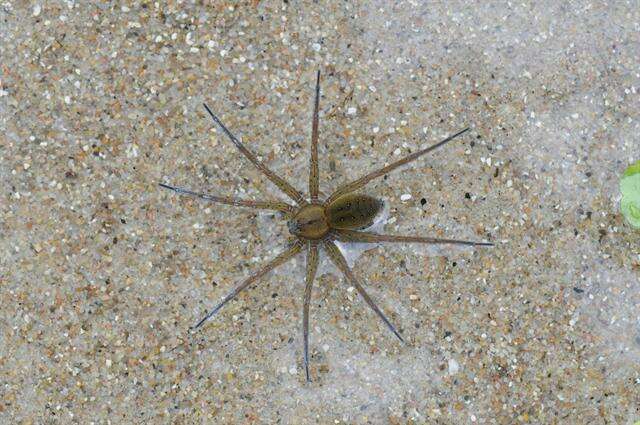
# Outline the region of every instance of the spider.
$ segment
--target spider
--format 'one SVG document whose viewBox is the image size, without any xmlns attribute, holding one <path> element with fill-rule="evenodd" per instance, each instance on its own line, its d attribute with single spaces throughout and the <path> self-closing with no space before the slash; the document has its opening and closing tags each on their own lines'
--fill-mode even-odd
<svg viewBox="0 0 640 425">
<path fill-rule="evenodd" d="M 191 329 L 199 328 L 225 305 L 253 283 L 306 249 L 306 273 L 303 306 L 303 325 L 304 363 L 307 382 L 311 382 L 309 370 L 309 309 L 313 285 L 318 266 L 320 245 L 349 284 L 354 287 L 367 304 L 398 339 L 404 343 L 404 339 L 373 300 L 353 272 L 342 253 L 334 242 L 362 242 L 366 243 L 397 242 L 432 244 L 452 244 L 476 246 L 492 246 L 492 243 L 428 237 L 379 234 L 367 231 L 382 208 L 383 202 L 371 196 L 356 192 L 372 181 L 446 144 L 470 129 L 466 128 L 433 145 L 413 153 L 397 161 L 341 186 L 323 201 L 319 198 L 318 141 L 320 82 L 320 70 L 316 75 L 315 97 L 311 134 L 311 146 L 308 197 L 271 170 L 244 144 L 229 130 L 207 105 L 203 104 L 206 111 L 221 130 L 243 155 L 296 204 L 272 201 L 253 201 L 201 193 L 160 183 L 161 187 L 183 195 L 188 195 L 216 203 L 242 207 L 280 211 L 288 218 L 287 227 L 293 238 L 289 242 L 289 247 L 246 279 L 231 291 Z"/>
</svg>

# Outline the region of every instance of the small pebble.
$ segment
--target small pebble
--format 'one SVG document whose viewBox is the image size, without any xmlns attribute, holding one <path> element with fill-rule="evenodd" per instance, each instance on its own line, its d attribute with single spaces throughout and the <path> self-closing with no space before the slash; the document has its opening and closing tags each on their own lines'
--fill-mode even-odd
<svg viewBox="0 0 640 425">
<path fill-rule="evenodd" d="M 459 365 L 457 361 L 454 359 L 449 359 L 448 364 L 448 371 L 450 375 L 454 375 L 454 374 L 458 373 L 459 369 Z"/>
</svg>

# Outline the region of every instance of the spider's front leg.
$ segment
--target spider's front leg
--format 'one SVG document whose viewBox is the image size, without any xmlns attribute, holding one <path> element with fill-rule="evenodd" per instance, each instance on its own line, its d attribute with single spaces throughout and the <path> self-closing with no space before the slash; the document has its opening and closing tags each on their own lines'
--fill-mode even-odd
<svg viewBox="0 0 640 425">
<path fill-rule="evenodd" d="M 249 277 L 239 285 L 226 296 L 207 314 L 193 327 L 196 329 L 203 325 L 206 321 L 219 311 L 225 304 L 233 299 L 242 291 L 257 280 L 272 270 L 288 261 L 297 255 L 302 250 L 302 243 L 298 240 L 296 240 L 293 245 L 287 250 L 283 252 L 264 266 L 264 267 Z"/>
</svg>

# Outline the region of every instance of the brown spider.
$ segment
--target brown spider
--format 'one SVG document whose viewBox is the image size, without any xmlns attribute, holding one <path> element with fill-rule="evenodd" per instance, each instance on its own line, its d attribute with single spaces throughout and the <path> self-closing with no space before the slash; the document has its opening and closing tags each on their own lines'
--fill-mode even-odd
<svg viewBox="0 0 640 425">
<path fill-rule="evenodd" d="M 400 334 L 370 297 L 354 274 L 334 241 L 375 243 L 380 242 L 408 242 L 430 244 L 453 244 L 477 246 L 491 246 L 491 243 L 427 237 L 377 234 L 365 231 L 371 225 L 383 206 L 382 201 L 367 195 L 353 193 L 371 181 L 396 169 L 445 144 L 469 130 L 466 128 L 436 144 L 411 154 L 395 162 L 340 187 L 324 201 L 319 200 L 318 141 L 320 74 L 318 70 L 317 75 L 311 137 L 309 192 L 308 198 L 272 171 L 251 151 L 228 130 L 216 115 L 204 104 L 206 111 L 245 157 L 298 205 L 296 206 L 281 202 L 267 201 L 252 201 L 198 193 L 160 183 L 162 187 L 180 193 L 223 204 L 280 211 L 289 217 L 288 229 L 295 237 L 289 248 L 248 278 L 227 295 L 193 327 L 198 328 L 241 292 L 262 276 L 296 256 L 306 246 L 307 253 L 306 276 L 303 311 L 304 362 L 307 381 L 310 383 L 308 350 L 309 310 L 312 288 L 318 265 L 319 244 L 323 246 L 331 260 L 372 309 L 400 341 L 405 342 Z"/>
</svg>

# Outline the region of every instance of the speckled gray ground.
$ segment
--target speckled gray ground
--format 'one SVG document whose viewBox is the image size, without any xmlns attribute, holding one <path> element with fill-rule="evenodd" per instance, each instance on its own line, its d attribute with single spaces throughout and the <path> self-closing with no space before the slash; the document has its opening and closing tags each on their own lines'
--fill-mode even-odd
<svg viewBox="0 0 640 425">
<path fill-rule="evenodd" d="M 640 4 L 636 2 L 429 3 L 419 2 L 250 2 L 239 5 L 208 1 L 135 2 L 125 6 L 100 2 L 4 0 L 0 5 L 0 356 L 0 423 L 51 423 L 530 423 L 631 424 L 640 419 L 640 252 L 638 236 L 617 212 L 617 179 L 626 165 L 640 156 Z M 281 250 L 288 233 L 281 217 L 180 198 L 157 187 L 159 181 L 230 195 L 277 199 L 276 190 L 216 131 L 200 105 L 204 99 L 272 167 L 302 189 L 306 183 L 314 71 L 322 69 L 321 166 L 323 192 L 470 124 L 472 131 L 454 144 L 368 187 L 369 192 L 390 201 L 390 219 L 384 230 L 491 240 L 496 248 L 470 250 L 388 246 L 367 251 L 355 261 L 355 270 L 409 342 L 401 346 L 332 269 L 324 265 L 312 302 L 312 385 L 304 382 L 301 335 L 302 257 L 281 269 L 233 302 L 196 335 L 187 330 L 236 283 Z"/>
</svg>

